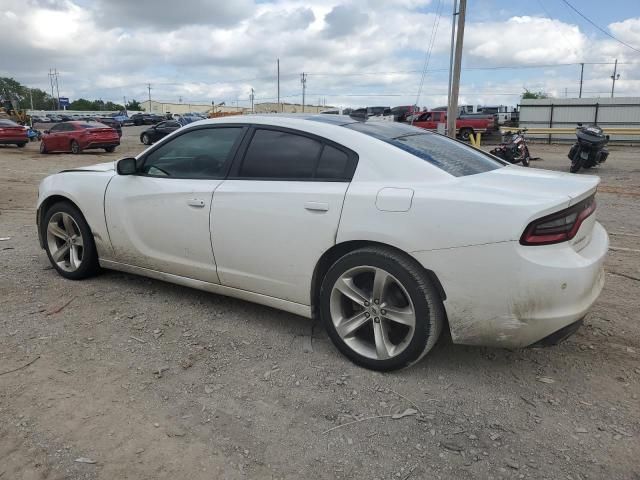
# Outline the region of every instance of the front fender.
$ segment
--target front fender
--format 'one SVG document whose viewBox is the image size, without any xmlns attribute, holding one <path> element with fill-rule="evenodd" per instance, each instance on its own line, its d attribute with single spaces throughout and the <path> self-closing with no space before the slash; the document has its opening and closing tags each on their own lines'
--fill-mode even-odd
<svg viewBox="0 0 640 480">
<path fill-rule="evenodd" d="M 108 185 L 114 174 L 114 171 L 86 171 L 78 170 L 62 172 L 45 178 L 40 184 L 36 216 L 40 246 L 44 248 L 44 234 L 42 222 L 47 209 L 57 201 L 66 200 L 74 204 L 80 211 L 91 229 L 99 256 L 107 259 L 112 257 L 112 248 L 105 219 L 104 204 L 104 196 Z"/>
</svg>

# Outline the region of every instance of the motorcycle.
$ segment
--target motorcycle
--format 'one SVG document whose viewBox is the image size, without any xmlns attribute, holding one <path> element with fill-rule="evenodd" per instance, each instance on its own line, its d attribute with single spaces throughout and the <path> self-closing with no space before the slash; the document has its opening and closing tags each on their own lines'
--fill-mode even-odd
<svg viewBox="0 0 640 480">
<path fill-rule="evenodd" d="M 30 126 L 27 131 L 27 135 L 29 139 L 29 141 L 37 141 L 41 140 L 41 132 L 38 130 L 34 129 Z"/>
<path fill-rule="evenodd" d="M 609 153 L 604 147 L 609 141 L 609 135 L 605 135 L 602 129 L 596 125 L 583 126 L 579 123 L 576 131 L 577 141 L 571 148 L 568 157 L 571 161 L 570 173 L 576 173 L 582 168 L 588 169 L 596 166 L 606 161 Z"/>
<path fill-rule="evenodd" d="M 508 130 L 503 136 L 502 143 L 494 149 L 490 151 L 490 153 L 512 164 L 521 163 L 523 167 L 528 167 L 531 159 L 525 136 L 527 129 L 518 130 L 514 133 Z"/>
</svg>

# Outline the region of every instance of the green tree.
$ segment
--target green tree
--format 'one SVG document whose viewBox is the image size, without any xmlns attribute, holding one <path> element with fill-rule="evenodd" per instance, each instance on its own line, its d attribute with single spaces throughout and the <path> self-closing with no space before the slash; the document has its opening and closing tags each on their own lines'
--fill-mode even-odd
<svg viewBox="0 0 640 480">
<path fill-rule="evenodd" d="M 99 108 L 95 108 L 96 105 L 95 101 L 91 101 L 83 98 L 80 98 L 70 103 L 69 109 L 72 110 L 84 111 L 99 110 Z"/>
<path fill-rule="evenodd" d="M 110 101 L 107 101 L 104 105 L 104 110 L 111 111 L 120 111 L 124 109 L 124 107 L 120 104 L 115 103 Z"/>
<path fill-rule="evenodd" d="M 21 84 L 13 78 L 4 77 L 0 77 L 0 97 L 2 105 L 6 108 L 13 108 L 12 101 L 17 102 L 18 109 L 30 109 L 33 101 L 33 108 L 42 110 L 55 108 L 55 103 L 53 98 L 44 91 L 36 88 L 29 88 Z"/>
<path fill-rule="evenodd" d="M 537 92 L 533 92 L 529 90 L 526 88 L 523 89 L 525 90 L 522 95 L 522 99 L 544 99 L 549 98 L 547 93 L 541 90 Z"/>
<path fill-rule="evenodd" d="M 137 100 L 133 99 L 126 103 L 126 109 L 129 110 L 138 111 L 142 111 L 143 109 L 141 105 Z"/>
</svg>

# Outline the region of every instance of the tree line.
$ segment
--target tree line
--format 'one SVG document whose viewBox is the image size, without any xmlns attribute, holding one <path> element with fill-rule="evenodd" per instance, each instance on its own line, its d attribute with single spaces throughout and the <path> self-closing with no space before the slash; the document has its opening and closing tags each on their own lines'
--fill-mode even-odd
<svg viewBox="0 0 640 480">
<path fill-rule="evenodd" d="M 6 77 L 0 77 L 0 106 L 5 107 L 7 109 L 13 109 L 12 100 L 16 102 L 19 110 L 27 110 L 32 108 L 32 104 L 34 110 L 57 110 L 57 98 L 55 98 L 43 90 L 36 88 L 30 88 L 24 85 L 12 78 Z M 109 101 L 105 102 L 101 99 L 95 100 L 91 100 L 80 98 L 70 102 L 68 110 L 87 111 L 119 111 L 125 109 L 124 105 Z M 139 102 L 134 99 L 126 103 L 126 109 L 141 111 L 143 109 Z"/>
</svg>

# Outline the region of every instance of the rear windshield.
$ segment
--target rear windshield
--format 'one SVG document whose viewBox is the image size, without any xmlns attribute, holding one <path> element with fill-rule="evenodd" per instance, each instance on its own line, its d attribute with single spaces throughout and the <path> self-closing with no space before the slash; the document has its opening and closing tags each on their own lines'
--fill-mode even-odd
<svg viewBox="0 0 640 480">
<path fill-rule="evenodd" d="M 99 122 L 95 122 L 93 123 L 79 123 L 76 125 L 80 128 L 88 129 L 97 128 L 104 128 L 108 126 L 104 124 Z"/>
<path fill-rule="evenodd" d="M 420 158 L 456 177 L 472 175 L 498 169 L 506 164 L 485 153 L 444 136 L 424 131 L 415 127 L 393 122 L 360 122 L 348 124 L 344 126 L 384 141 Z"/>
<path fill-rule="evenodd" d="M 4 119 L 0 119 L 0 127 L 12 127 L 19 126 L 18 124 L 10 120 Z"/>
</svg>

